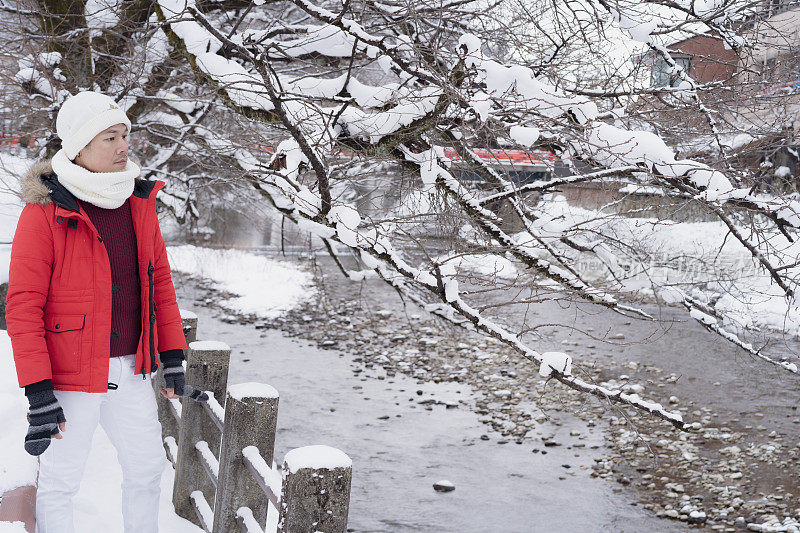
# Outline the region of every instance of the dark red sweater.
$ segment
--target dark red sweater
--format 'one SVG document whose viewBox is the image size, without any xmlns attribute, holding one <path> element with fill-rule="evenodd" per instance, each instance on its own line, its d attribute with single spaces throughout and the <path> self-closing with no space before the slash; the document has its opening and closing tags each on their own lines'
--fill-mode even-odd
<svg viewBox="0 0 800 533">
<path fill-rule="evenodd" d="M 85 211 L 97 230 L 108 253 L 111 268 L 112 288 L 112 303 L 110 357 L 136 353 L 141 333 L 141 308 L 137 245 L 131 212 L 130 201 L 126 200 L 121 207 L 114 209 L 104 209 L 80 200 L 80 207 Z"/>
</svg>

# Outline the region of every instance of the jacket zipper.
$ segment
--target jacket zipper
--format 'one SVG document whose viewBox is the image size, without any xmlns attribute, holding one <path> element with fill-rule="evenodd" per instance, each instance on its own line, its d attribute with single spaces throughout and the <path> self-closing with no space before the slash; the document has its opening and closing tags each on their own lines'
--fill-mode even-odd
<svg viewBox="0 0 800 533">
<path fill-rule="evenodd" d="M 145 373 L 144 354 L 142 357 L 141 372 L 143 379 L 146 379 Z M 140 334 L 142 345 L 144 341 L 144 331 L 145 321 L 146 320 L 142 319 L 142 323 L 141 336 Z"/>
<path fill-rule="evenodd" d="M 156 317 L 154 311 L 154 297 L 153 276 L 154 268 L 151 261 L 149 261 L 148 268 L 148 286 L 149 298 L 148 305 L 150 326 L 149 329 L 149 345 L 151 364 L 151 373 L 157 370 L 155 359 L 154 340 L 154 326 Z"/>
</svg>

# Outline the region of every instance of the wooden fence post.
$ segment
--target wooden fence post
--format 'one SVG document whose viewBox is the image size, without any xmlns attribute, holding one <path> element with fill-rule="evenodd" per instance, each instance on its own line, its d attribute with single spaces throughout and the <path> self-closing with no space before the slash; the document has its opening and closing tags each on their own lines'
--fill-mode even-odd
<svg viewBox="0 0 800 533">
<path fill-rule="evenodd" d="M 268 499 L 245 465 L 242 451 L 245 447 L 253 446 L 257 448 L 267 465 L 272 466 L 276 429 L 279 398 L 278 392 L 271 386 L 259 383 L 245 383 L 230 386 L 225 403 L 225 415 L 223 437 L 219 460 L 219 469 L 213 531 L 218 532 L 229 532 L 238 531 L 236 512 L 242 506 L 250 508 L 256 521 L 263 525 L 267 520 Z"/>
<path fill-rule="evenodd" d="M 214 502 L 215 486 L 208 478 L 195 450 L 195 443 L 202 440 L 207 442 L 213 453 L 217 454 L 219 450 L 220 433 L 217 427 L 204 411 L 202 405 L 184 396 L 181 401 L 182 409 L 175 478 L 173 492 L 173 502 L 177 514 L 200 526 L 190 495 L 194 490 L 201 490 L 208 502 Z M 224 397 L 227 384 L 228 369 L 231 350 L 225 343 L 213 341 L 196 341 L 189 344 L 186 373 L 186 383 L 196 388 L 213 392 L 217 399 Z"/>
<path fill-rule="evenodd" d="M 158 409 L 158 415 L 162 428 L 162 444 L 167 436 L 171 436 L 178 442 L 180 429 L 179 424 L 174 415 L 169 400 L 165 398 L 159 393 L 159 389 L 164 388 L 165 384 L 163 377 L 163 369 L 160 365 L 157 373 L 152 382 L 157 401 Z M 183 329 L 187 344 L 196 340 L 197 324 L 198 320 L 197 315 L 192 312 L 181 309 L 180 311 Z"/>
<path fill-rule="evenodd" d="M 183 330 L 188 345 L 196 340 L 198 321 L 197 315 L 193 312 L 181 309 L 180 311 Z"/>
<path fill-rule="evenodd" d="M 285 457 L 282 472 L 283 482 L 279 513 L 278 531 L 282 533 L 302 533 L 306 532 L 345 533 L 347 529 L 352 471 L 352 461 L 343 451 L 327 446 L 318 445 L 303 447 L 291 450 Z"/>
</svg>

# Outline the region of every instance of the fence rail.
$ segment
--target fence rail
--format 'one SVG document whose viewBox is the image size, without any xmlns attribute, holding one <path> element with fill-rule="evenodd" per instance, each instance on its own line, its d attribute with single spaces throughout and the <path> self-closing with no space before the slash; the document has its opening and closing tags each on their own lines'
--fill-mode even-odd
<svg viewBox="0 0 800 533">
<path fill-rule="evenodd" d="M 353 463 L 345 453 L 327 446 L 309 446 L 290 450 L 279 469 L 274 466 L 273 459 L 279 399 L 278 391 L 264 383 L 243 383 L 226 388 L 231 349 L 222 342 L 196 341 L 197 317 L 182 310 L 184 329 L 189 347 L 186 365 L 186 382 L 207 391 L 210 397 L 207 403 L 197 403 L 190 399 L 169 400 L 159 396 L 159 417 L 162 423 L 165 451 L 176 471 L 172 497 L 176 513 L 198 525 L 208 533 L 227 533 L 238 530 L 247 533 L 264 533 L 268 515 L 277 520 L 277 531 L 284 533 L 309 532 L 342 533 L 346 531 Z M 160 371 L 153 388 L 164 387 Z M 268 512 L 270 503 L 274 508 L 275 517 Z M 224 398 L 224 407 L 217 399 Z"/>
</svg>

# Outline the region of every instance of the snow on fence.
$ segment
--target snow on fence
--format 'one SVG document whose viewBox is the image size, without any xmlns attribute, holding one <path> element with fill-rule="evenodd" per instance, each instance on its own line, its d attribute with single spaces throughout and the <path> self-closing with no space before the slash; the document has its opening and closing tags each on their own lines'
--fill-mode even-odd
<svg viewBox="0 0 800 533">
<path fill-rule="evenodd" d="M 286 456 L 280 470 L 272 466 L 276 431 L 279 394 L 272 386 L 259 383 L 247 383 L 226 387 L 231 349 L 222 342 L 196 340 L 197 317 L 182 310 L 182 319 L 189 348 L 186 366 L 186 382 L 207 391 L 210 397 L 208 403 L 198 403 L 188 399 L 168 400 L 157 394 L 166 452 L 176 471 L 173 492 L 173 502 L 177 514 L 200 526 L 208 533 L 227 533 L 237 530 L 248 533 L 264 532 L 270 502 L 277 511 L 277 532 L 306 532 L 345 533 L 347 525 L 352 469 L 351 459 L 339 450 L 326 446 L 308 446 L 292 450 Z M 153 388 L 164 387 L 160 371 Z M 225 398 L 224 408 L 216 398 Z"/>
</svg>

